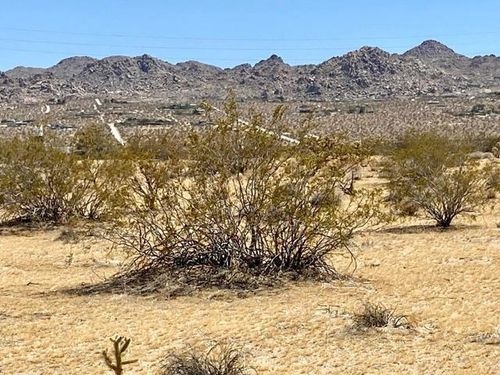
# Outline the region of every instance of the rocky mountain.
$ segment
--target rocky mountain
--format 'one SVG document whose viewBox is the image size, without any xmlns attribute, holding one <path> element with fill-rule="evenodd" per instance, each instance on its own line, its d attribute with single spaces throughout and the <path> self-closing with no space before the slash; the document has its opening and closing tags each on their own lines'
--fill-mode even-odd
<svg viewBox="0 0 500 375">
<path fill-rule="evenodd" d="M 437 41 L 432 40 L 428 40 L 404 53 L 403 56 L 419 60 L 430 66 L 436 67 L 446 73 L 467 79 L 472 86 L 482 85 L 485 86 L 500 86 L 500 58 L 493 55 L 487 56 L 477 56 L 472 59 L 457 53 L 448 47 Z"/>
<path fill-rule="evenodd" d="M 9 78 L 16 79 L 21 79 L 25 78 L 27 79 L 35 75 L 39 74 L 43 74 L 48 69 L 38 68 L 27 67 L 21 66 L 19 66 L 12 69 L 7 72 L 9 77 Z"/>
<path fill-rule="evenodd" d="M 409 50 L 402 55 L 405 56 L 410 56 L 422 59 L 436 59 L 434 58 L 443 59 L 462 59 L 466 57 L 458 54 L 450 48 L 439 42 L 434 40 L 427 40 L 421 44 Z"/>
<path fill-rule="evenodd" d="M 98 60 L 93 58 L 85 56 L 77 56 L 64 59 L 54 66 L 46 70 L 55 76 L 55 77 L 68 79 L 76 76 L 84 70 L 86 66 L 96 62 Z"/>
<path fill-rule="evenodd" d="M 493 55 L 470 58 L 459 54 L 439 42 L 430 40 L 402 54 L 392 54 L 375 47 L 364 47 L 316 65 L 291 66 L 275 54 L 253 65 L 245 64 L 226 69 L 193 61 L 171 64 L 148 55 L 135 57 L 113 56 L 98 60 L 90 57 L 70 57 L 47 69 L 18 67 L 0 75 L 0 100 L 43 100 L 64 97 L 69 95 L 88 96 L 99 95 L 172 98 L 177 100 L 220 99 L 225 97 L 230 89 L 237 97 L 244 99 L 277 100 L 326 100 L 361 97 L 383 97 L 423 95 L 460 94 L 487 89 L 499 90 L 500 86 L 500 58 Z"/>
</svg>

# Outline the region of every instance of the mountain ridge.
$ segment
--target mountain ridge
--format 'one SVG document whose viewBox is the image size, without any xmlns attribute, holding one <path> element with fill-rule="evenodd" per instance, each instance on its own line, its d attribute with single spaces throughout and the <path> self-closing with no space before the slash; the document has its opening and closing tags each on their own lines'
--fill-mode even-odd
<svg viewBox="0 0 500 375">
<path fill-rule="evenodd" d="M 365 46 L 340 56 L 333 57 L 319 64 L 289 65 L 280 57 L 274 54 L 253 65 L 241 64 L 231 68 L 222 68 L 196 61 L 189 61 L 173 64 L 146 54 L 134 57 L 122 56 L 111 56 L 100 59 L 84 56 L 69 57 L 48 68 L 17 67 L 0 74 L 0 99 L 6 100 L 41 99 L 71 95 L 87 95 L 152 96 L 183 99 L 219 99 L 225 97 L 229 89 L 241 99 L 282 100 L 326 100 L 357 97 L 381 97 L 448 94 L 480 89 L 497 89 L 500 85 L 500 58 L 494 55 L 478 56 L 471 58 L 457 53 L 450 48 L 435 40 L 428 40 L 402 54 L 390 53 L 377 47 Z"/>
</svg>

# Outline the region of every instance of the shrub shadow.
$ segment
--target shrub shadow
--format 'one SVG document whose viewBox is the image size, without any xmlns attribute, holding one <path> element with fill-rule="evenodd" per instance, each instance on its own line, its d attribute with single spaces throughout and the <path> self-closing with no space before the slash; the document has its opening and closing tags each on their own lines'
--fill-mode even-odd
<svg viewBox="0 0 500 375">
<path fill-rule="evenodd" d="M 423 225 L 410 225 L 379 229 L 379 230 L 374 231 L 379 233 L 396 234 L 410 234 L 433 233 L 441 233 L 461 231 L 473 229 L 478 229 L 481 227 L 478 225 L 465 225 L 463 224 L 455 225 L 445 228 L 434 225 L 425 224 Z"/>
<path fill-rule="evenodd" d="M 219 269 L 207 267 L 196 267 L 191 269 L 178 270 L 148 269 L 119 273 L 103 281 L 92 284 L 84 284 L 58 291 L 63 293 L 80 296 L 102 294 L 125 294 L 141 296 L 154 295 L 154 294 L 168 298 L 192 295 L 199 292 L 207 292 L 225 293 L 229 296 L 234 296 L 242 298 L 264 292 L 270 292 L 282 290 L 292 283 L 306 281 L 329 282 L 344 280 L 354 280 L 354 278 L 344 275 L 335 276 L 314 274 L 308 275 L 302 275 L 291 273 L 285 273 L 271 276 L 253 275 L 243 271 L 227 269 Z"/>
<path fill-rule="evenodd" d="M 43 231 L 55 230 L 58 226 L 52 223 L 45 223 L 35 222 L 21 218 L 12 219 L 0 222 L 0 235 L 23 236 L 30 236 Z"/>
</svg>

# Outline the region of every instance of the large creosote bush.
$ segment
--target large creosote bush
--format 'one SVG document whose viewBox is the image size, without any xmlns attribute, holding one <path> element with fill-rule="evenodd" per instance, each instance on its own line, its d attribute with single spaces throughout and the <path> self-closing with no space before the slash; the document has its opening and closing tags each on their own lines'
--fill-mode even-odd
<svg viewBox="0 0 500 375">
<path fill-rule="evenodd" d="M 493 173 L 492 167 L 468 157 L 469 150 L 463 142 L 431 134 L 408 134 L 389 157 L 384 167 L 384 174 L 389 180 L 389 199 L 400 212 L 408 211 L 408 206 L 423 212 L 426 216 L 436 221 L 437 226 L 448 227 L 456 216 L 463 213 L 473 212 L 485 204 L 488 196 L 487 192 Z"/>
<path fill-rule="evenodd" d="M 125 186 L 122 182 L 124 176 L 113 163 L 93 160 L 81 160 L 78 156 L 69 153 L 58 139 L 48 135 L 43 138 L 34 136 L 26 136 L 3 140 L 0 149 L 0 209 L 1 219 L 61 223 L 80 218 L 98 220 L 108 215 L 113 207 L 118 205 L 117 201 L 121 198 L 120 189 Z"/>
<path fill-rule="evenodd" d="M 131 270 L 136 271 L 150 270 L 168 272 L 201 270 L 205 276 L 207 272 L 229 270 L 259 276 L 273 276 L 285 273 L 299 275 L 338 275 L 330 259 L 332 253 L 351 254 L 348 247 L 352 237 L 356 231 L 383 218 L 376 191 L 355 190 L 350 196 L 343 193 L 351 178 L 351 173 L 366 156 L 360 145 L 335 136 L 320 138 L 312 137 L 300 131 L 287 128 L 283 123 L 283 108 L 278 108 L 270 120 L 264 121 L 261 116 L 254 116 L 248 124 L 240 122 L 235 104 L 229 101 L 225 107 L 226 115 L 211 119 L 215 126 L 186 133 L 187 157 L 158 160 L 135 160 L 136 176 L 130 180 L 129 197 L 120 215 L 106 234 L 107 238 L 129 251 L 132 257 Z M 289 142 L 278 136 L 285 131 L 293 133 L 299 142 Z"/>
</svg>

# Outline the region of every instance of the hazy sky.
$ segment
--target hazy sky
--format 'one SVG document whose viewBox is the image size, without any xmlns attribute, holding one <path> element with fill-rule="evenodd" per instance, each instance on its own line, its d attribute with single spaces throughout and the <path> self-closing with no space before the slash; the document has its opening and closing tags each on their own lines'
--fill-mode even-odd
<svg viewBox="0 0 500 375">
<path fill-rule="evenodd" d="M 0 6 L 0 70 L 6 70 L 18 65 L 47 67 L 68 56 L 83 55 L 98 57 L 113 55 L 139 55 L 147 53 L 170 62 L 196 60 L 224 67 L 232 66 L 245 62 L 254 63 L 275 53 L 292 65 L 320 62 L 365 45 L 378 46 L 390 52 L 402 52 L 427 39 L 438 39 L 460 53 L 471 56 L 483 54 L 500 54 L 500 0 L 300 0 L 221 0 L 217 1 L 201 0 L 84 0 L 80 1 L 46 0 L 2 0 Z"/>
</svg>

